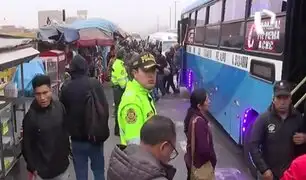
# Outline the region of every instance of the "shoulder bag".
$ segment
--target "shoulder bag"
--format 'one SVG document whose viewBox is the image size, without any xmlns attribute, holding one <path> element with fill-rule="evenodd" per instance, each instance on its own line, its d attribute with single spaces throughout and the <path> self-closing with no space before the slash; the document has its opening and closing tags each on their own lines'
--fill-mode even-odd
<svg viewBox="0 0 306 180">
<path fill-rule="evenodd" d="M 215 180 L 214 169 L 210 161 L 209 161 L 204 164 L 199 168 L 197 168 L 192 164 L 194 164 L 195 148 L 195 127 L 197 120 L 201 117 L 198 117 L 193 120 L 192 119 L 191 140 L 191 154 L 192 158 L 191 167 L 191 174 L 190 176 L 191 180 Z M 207 142 L 209 142 L 210 141 L 209 136 L 209 134 L 207 134 Z"/>
</svg>

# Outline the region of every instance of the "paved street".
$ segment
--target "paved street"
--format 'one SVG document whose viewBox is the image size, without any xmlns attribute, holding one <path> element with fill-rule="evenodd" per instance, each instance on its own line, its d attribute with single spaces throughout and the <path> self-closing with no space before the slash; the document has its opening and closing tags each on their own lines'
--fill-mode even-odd
<svg viewBox="0 0 306 180">
<path fill-rule="evenodd" d="M 232 174 L 236 174 L 238 180 L 253 180 L 248 174 L 244 163 L 243 163 L 241 150 L 237 147 L 230 141 L 228 137 L 223 134 L 218 127 L 217 127 L 212 123 L 211 127 L 213 132 L 215 149 L 217 154 L 218 163 L 216 172 L 218 180 L 234 180 L 236 179 L 227 175 Z M 177 128 L 177 148 L 180 154 L 172 163 L 178 169 L 174 180 L 186 180 L 186 170 L 184 160 L 183 158 L 186 144 L 185 137 L 183 130 L 183 122 L 187 108 L 189 103 L 188 99 L 184 99 L 177 96 L 177 97 L 170 95 L 161 99 L 157 104 L 157 109 L 159 114 L 172 118 L 176 124 Z M 105 144 L 104 151 L 105 149 L 105 164 L 107 169 L 109 157 L 113 148 L 115 144 L 119 142 L 119 138 L 115 137 L 113 134 L 114 121 L 111 117 L 110 122 L 111 135 Z M 9 175 L 7 179 L 10 180 L 26 180 L 26 175 L 25 166 L 23 160 L 20 161 Z M 112 99 L 112 94 L 110 89 L 105 90 L 111 105 Z M 75 180 L 75 177 L 72 165 L 70 167 L 71 176 L 70 179 Z M 92 179 L 92 175 L 90 172 L 90 180 Z"/>
</svg>

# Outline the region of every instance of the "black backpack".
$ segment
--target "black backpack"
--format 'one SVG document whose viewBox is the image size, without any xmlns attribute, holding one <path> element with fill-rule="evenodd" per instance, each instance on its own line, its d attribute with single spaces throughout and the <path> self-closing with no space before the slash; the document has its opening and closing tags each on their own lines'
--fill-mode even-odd
<svg viewBox="0 0 306 180">
<path fill-rule="evenodd" d="M 108 124 L 109 112 L 108 108 L 108 104 L 104 93 L 102 87 L 98 81 L 98 80 L 94 79 L 90 79 L 90 89 L 85 98 L 85 129 L 88 136 L 88 140 L 93 143 L 98 143 L 96 144 L 102 143 L 107 140 L 110 134 Z"/>
</svg>

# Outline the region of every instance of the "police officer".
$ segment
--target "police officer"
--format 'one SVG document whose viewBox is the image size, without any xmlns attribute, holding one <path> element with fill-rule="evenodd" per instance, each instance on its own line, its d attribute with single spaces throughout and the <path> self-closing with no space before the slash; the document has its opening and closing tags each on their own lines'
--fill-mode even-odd
<svg viewBox="0 0 306 180">
<path fill-rule="evenodd" d="M 133 80 L 129 81 L 126 88 L 121 100 L 118 111 L 118 116 L 120 131 L 121 144 L 125 145 L 128 144 L 139 144 L 140 140 L 140 130 L 143 124 L 151 117 L 156 114 L 154 102 L 150 94 L 151 90 L 155 87 L 156 79 L 156 69 L 157 65 L 153 56 L 153 55 L 147 52 L 143 52 L 143 53 L 136 55 L 132 61 L 131 66 L 131 72 Z"/>
<path fill-rule="evenodd" d="M 260 173 L 259 175 L 259 179 L 270 180 L 274 180 L 279 179 L 296 155 L 296 150 L 302 146 L 306 141 L 305 130 L 303 127 L 302 115 L 293 108 L 291 101 L 290 85 L 285 81 L 281 81 L 275 83 L 274 90 L 274 95 L 272 104 L 269 109 L 258 117 L 254 123 L 251 135 L 251 148 L 250 152 L 254 163 Z"/>
<path fill-rule="evenodd" d="M 114 132 L 116 136 L 119 136 L 119 129 L 117 111 L 118 113 L 118 107 L 120 103 L 121 98 L 126 87 L 126 86 L 128 79 L 128 75 L 124 65 L 124 60 L 123 62 L 125 52 L 124 48 L 122 48 L 118 50 L 117 54 L 117 58 L 114 62 L 112 66 L 111 80 L 113 88 L 113 92 L 115 107 L 115 113 L 114 111 L 115 117 L 115 128 Z"/>
</svg>

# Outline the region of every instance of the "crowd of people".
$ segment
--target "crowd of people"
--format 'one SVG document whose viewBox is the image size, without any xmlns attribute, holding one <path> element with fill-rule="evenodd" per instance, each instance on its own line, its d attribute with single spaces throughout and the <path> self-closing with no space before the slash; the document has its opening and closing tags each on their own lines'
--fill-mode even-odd
<svg viewBox="0 0 306 180">
<path fill-rule="evenodd" d="M 130 68 L 133 55 L 138 54 L 143 52 L 147 52 L 151 53 L 154 57 L 158 65 L 157 72 L 157 81 L 156 86 L 153 90 L 151 94 L 155 101 L 158 101 L 160 97 L 159 95 L 164 96 L 171 93 L 169 88 L 171 87 L 173 93 L 178 95 L 179 91 L 179 76 L 181 68 L 181 50 L 179 44 L 174 44 L 169 50 L 162 54 L 162 48 L 157 41 L 157 43 L 147 43 L 144 41 L 136 42 L 138 41 L 133 41 L 129 43 L 125 41 L 119 45 L 123 48 L 119 51 L 120 48 L 115 48 L 115 46 L 112 46 L 110 51 L 107 57 L 108 67 L 108 72 L 109 78 L 112 71 L 111 67 L 118 56 L 123 60 L 128 73 Z"/>
<path fill-rule="evenodd" d="M 114 134 L 120 137 L 120 143 L 113 148 L 105 179 L 104 144 L 110 134 L 108 123 L 109 117 L 109 102 L 105 95 L 103 86 L 98 80 L 89 76 L 89 64 L 82 55 L 75 55 L 71 61 L 69 73 L 72 78 L 63 85 L 58 99 L 52 95 L 50 78 L 45 75 L 37 75 L 32 81 L 35 97 L 23 121 L 24 135 L 22 146 L 23 155 L 31 178 L 36 178 L 58 180 L 67 180 L 69 176 L 68 170 L 70 148 L 72 152 L 74 169 L 77 180 L 88 180 L 88 158 L 95 180 L 172 180 L 176 172 L 176 168 L 168 163 L 178 156 L 175 124 L 170 118 L 158 115 L 155 104 L 159 97 L 159 90 L 162 96 L 170 92 L 171 86 L 173 93 L 179 93 L 179 87 L 174 84 L 174 77 L 178 83 L 181 60 L 179 44 L 172 47 L 164 56 L 157 45 L 142 43 L 130 45 L 122 43 L 121 45 L 112 47 L 108 55 L 108 75 L 113 89 L 114 101 Z M 259 172 L 259 177 L 265 180 L 284 179 L 306 179 L 299 170 L 305 162 L 304 155 L 298 159 L 289 167 L 293 159 L 298 156 L 297 151 L 305 145 L 306 139 L 306 129 L 301 116 L 292 106 L 289 85 L 284 81 L 276 83 L 274 90 L 274 97 L 270 108 L 258 118 L 255 122 L 251 138 L 251 154 Z M 195 89 L 190 96 L 190 106 L 187 111 L 184 123 L 184 130 L 187 140 L 187 151 L 184 158 L 186 163 L 188 180 L 213 180 L 216 165 L 218 160 L 214 149 L 212 133 L 208 124 L 210 120 L 208 113 L 210 102 L 209 97 L 205 89 Z"/>
</svg>

